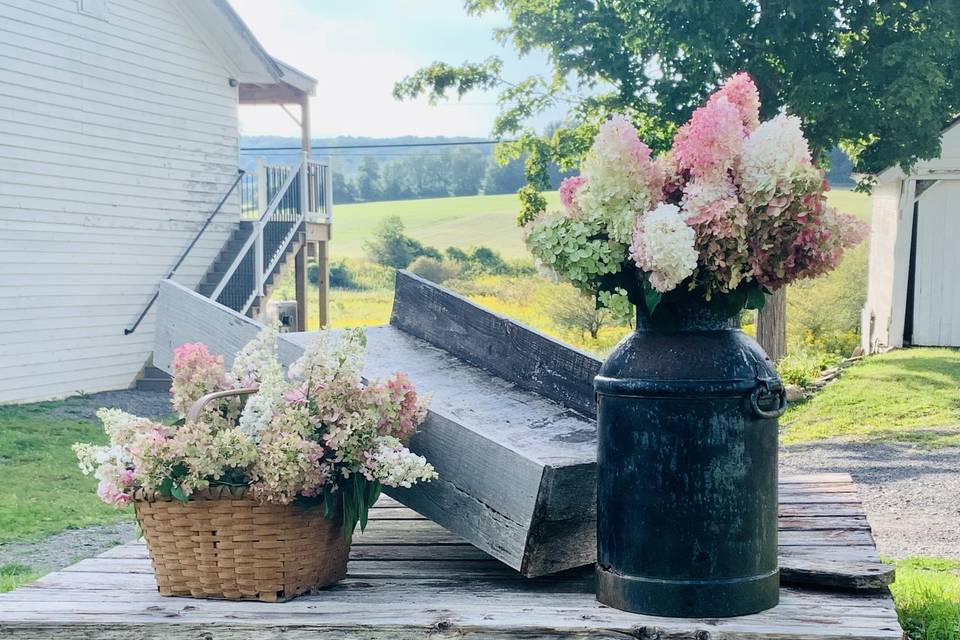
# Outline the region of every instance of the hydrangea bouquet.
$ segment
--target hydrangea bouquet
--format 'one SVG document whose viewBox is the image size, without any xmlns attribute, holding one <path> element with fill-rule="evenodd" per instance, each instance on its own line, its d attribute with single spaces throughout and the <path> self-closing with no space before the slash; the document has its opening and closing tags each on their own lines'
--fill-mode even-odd
<svg viewBox="0 0 960 640">
<path fill-rule="evenodd" d="M 748 73 L 738 73 L 727 80 L 675 135 L 672 149 L 655 158 L 626 117 L 617 114 L 601 126 L 578 176 L 567 178 L 559 188 L 563 211 L 542 214 L 527 224 L 524 237 L 539 266 L 609 304 L 612 296 L 627 296 L 633 304 L 644 305 L 648 313 L 692 299 L 705 300 L 730 316 L 745 308 L 761 308 L 766 294 L 801 278 L 814 277 L 835 268 L 846 249 L 864 239 L 866 226 L 850 215 L 840 214 L 826 204 L 827 183 L 821 170 L 815 166 L 798 118 L 781 114 L 761 124 L 759 93 Z"/>
<path fill-rule="evenodd" d="M 401 443 L 425 417 L 426 408 L 407 377 L 399 373 L 384 381 L 361 382 L 366 335 L 360 330 L 346 332 L 338 337 L 324 331 L 286 373 L 278 359 L 276 329 L 268 328 L 238 353 L 229 372 L 225 370 L 223 357 L 212 355 L 204 344 L 184 344 L 176 349 L 173 363 L 172 404 L 182 418 L 172 427 L 110 408 L 97 412 L 111 443 L 107 446 L 73 445 L 83 471 L 99 479 L 98 494 L 105 502 L 119 506 L 132 502 L 140 490 L 187 502 L 194 493 L 215 485 L 244 486 L 260 501 L 285 504 L 295 501 L 323 501 L 328 518 L 342 506 L 346 536 L 351 534 L 358 521 L 365 528 L 368 510 L 379 496 L 381 485 L 406 487 L 437 477 L 433 467 L 422 457 L 412 453 Z M 212 392 L 253 388 L 259 389 L 244 401 L 236 396 L 207 405 L 197 420 L 185 421 L 188 410 L 200 398 Z"/>
</svg>

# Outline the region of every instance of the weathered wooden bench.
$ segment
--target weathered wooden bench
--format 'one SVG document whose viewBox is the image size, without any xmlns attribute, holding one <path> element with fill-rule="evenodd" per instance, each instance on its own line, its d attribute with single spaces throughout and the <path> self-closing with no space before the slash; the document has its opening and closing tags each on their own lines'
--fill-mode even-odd
<svg viewBox="0 0 960 640">
<path fill-rule="evenodd" d="M 146 640 L 361 639 L 392 640 L 462 638 L 578 638 L 582 639 L 613 638 L 724 640 L 898 640 L 902 635 L 891 598 L 885 589 L 847 592 L 796 587 L 782 589 L 780 606 L 759 614 L 729 619 L 668 619 L 629 614 L 599 604 L 594 597 L 591 567 L 530 580 L 457 536 L 386 497 L 371 512 L 372 521 L 365 534 L 355 536 L 347 579 L 329 589 L 282 604 L 165 598 L 158 595 L 145 545 L 139 542 L 122 545 L 0 597 L 0 637 L 23 639 Z M 784 478 L 781 484 L 781 558 L 831 558 L 839 566 L 875 555 L 868 525 L 849 476 L 838 474 Z"/>
</svg>

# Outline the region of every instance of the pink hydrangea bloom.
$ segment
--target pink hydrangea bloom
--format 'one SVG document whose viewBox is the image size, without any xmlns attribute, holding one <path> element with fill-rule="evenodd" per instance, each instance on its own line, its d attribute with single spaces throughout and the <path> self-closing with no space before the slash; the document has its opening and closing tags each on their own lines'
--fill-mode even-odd
<svg viewBox="0 0 960 640">
<path fill-rule="evenodd" d="M 706 177 L 719 175 L 733 168 L 742 147 L 745 134 L 740 111 L 727 98 L 720 96 L 694 112 L 690 121 L 679 129 L 674 138 L 673 153 L 676 161 L 681 170 L 688 170 L 693 177 Z"/>
<path fill-rule="evenodd" d="M 727 79 L 715 93 L 711 95 L 709 101 L 714 102 L 720 99 L 724 98 L 737 109 L 740 114 L 745 134 L 750 134 L 760 123 L 759 117 L 760 99 L 758 90 L 750 75 L 746 72 L 738 72 Z"/>
<path fill-rule="evenodd" d="M 185 415 L 193 403 L 205 394 L 219 390 L 223 387 L 225 375 L 223 357 L 210 354 L 207 345 L 200 343 L 187 343 L 175 348 L 172 366 L 173 370 L 173 381 L 171 387 L 172 405 L 181 415 Z"/>
<path fill-rule="evenodd" d="M 97 494 L 103 502 L 117 507 L 127 505 L 132 499 L 129 495 L 121 490 L 114 484 L 106 479 L 99 482 L 97 489 Z"/>
<path fill-rule="evenodd" d="M 570 213 L 576 215 L 581 213 L 580 209 L 575 200 L 576 193 L 582 185 L 586 182 L 586 177 L 577 175 L 565 178 L 561 183 L 559 190 L 559 197 L 564 208 Z"/>
</svg>

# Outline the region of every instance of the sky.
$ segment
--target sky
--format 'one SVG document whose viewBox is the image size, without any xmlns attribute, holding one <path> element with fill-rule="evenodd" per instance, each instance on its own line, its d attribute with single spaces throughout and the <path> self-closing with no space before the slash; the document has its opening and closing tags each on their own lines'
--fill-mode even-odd
<svg viewBox="0 0 960 640">
<path fill-rule="evenodd" d="M 493 38 L 493 29 L 508 24 L 502 13 L 468 17 L 460 0 L 229 0 L 269 54 L 320 80 L 316 97 L 312 98 L 311 118 L 314 138 L 340 135 L 386 137 L 405 135 L 489 136 L 497 110 L 495 92 L 475 93 L 430 107 L 426 99 L 403 102 L 394 99 L 391 92 L 395 82 L 436 60 L 457 64 L 499 54 L 505 61 L 504 77 L 514 79 L 549 71 L 544 54 L 533 54 L 520 59 L 511 47 L 498 44 Z M 241 132 L 245 135 L 300 135 L 297 125 L 277 106 L 244 106 L 240 110 Z"/>
</svg>

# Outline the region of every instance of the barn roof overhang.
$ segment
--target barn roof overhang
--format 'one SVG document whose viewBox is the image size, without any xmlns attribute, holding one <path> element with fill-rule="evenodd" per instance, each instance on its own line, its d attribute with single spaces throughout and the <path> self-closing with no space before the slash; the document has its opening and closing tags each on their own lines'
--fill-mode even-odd
<svg viewBox="0 0 960 640">
<path fill-rule="evenodd" d="M 270 55 L 260 43 L 246 24 L 226 0 L 172 0 L 191 25 L 230 71 L 232 79 L 238 83 L 240 104 L 280 104 L 301 103 L 309 96 L 315 95 L 317 80 Z"/>
</svg>

